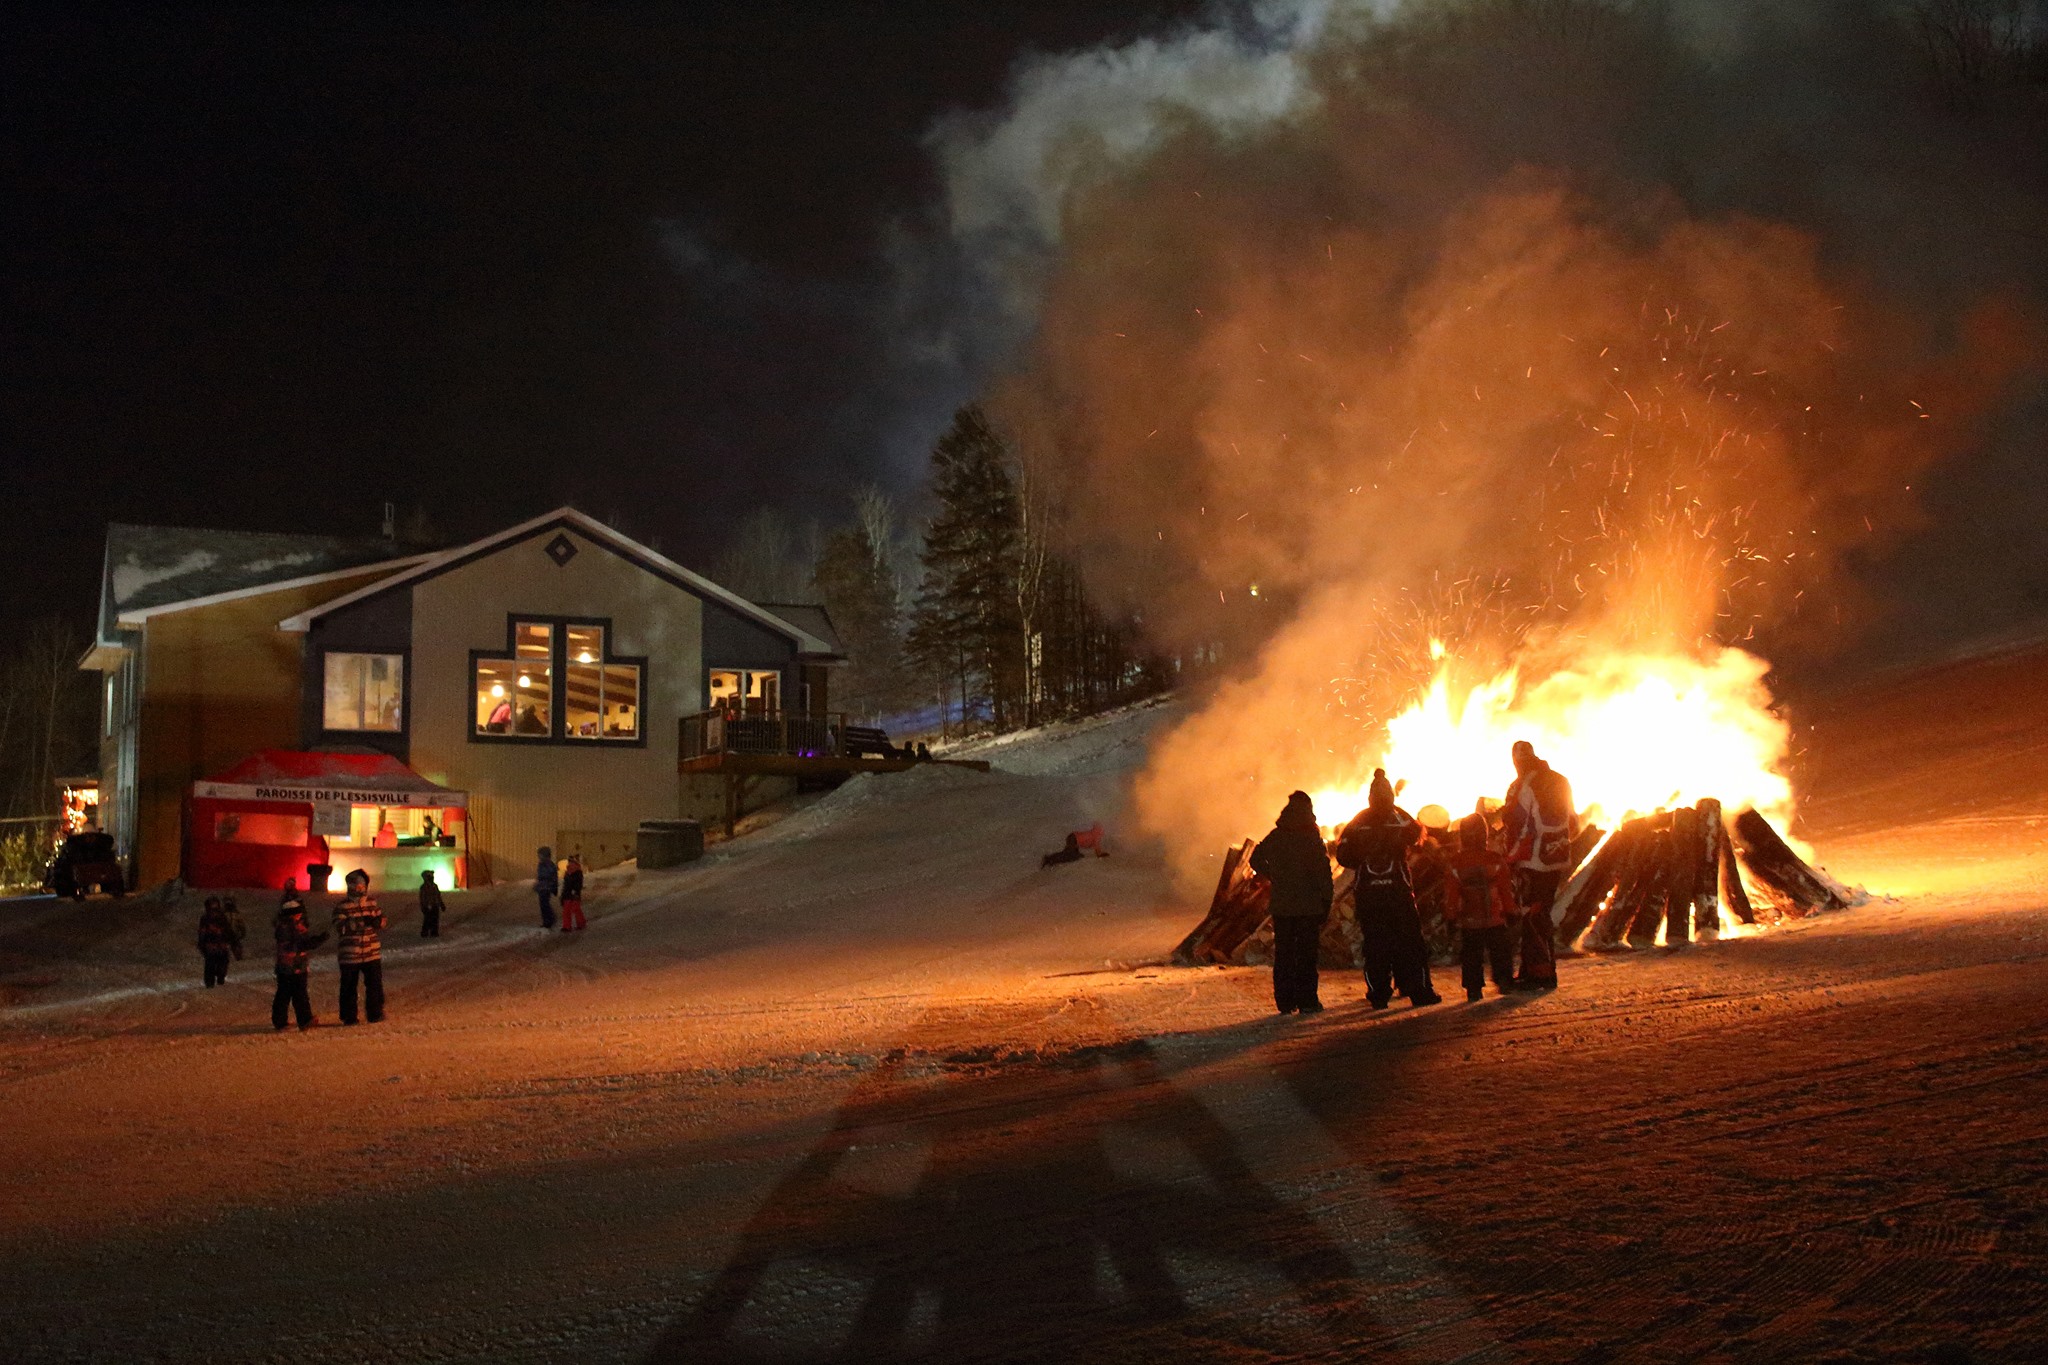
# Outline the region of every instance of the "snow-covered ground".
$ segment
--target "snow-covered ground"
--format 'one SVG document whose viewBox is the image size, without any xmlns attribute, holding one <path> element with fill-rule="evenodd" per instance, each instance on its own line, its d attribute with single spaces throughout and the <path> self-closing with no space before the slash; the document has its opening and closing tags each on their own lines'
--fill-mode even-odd
<svg viewBox="0 0 2048 1365">
<path fill-rule="evenodd" d="M 1415 1359 L 2027 1359 L 2042 1335 L 2048 928 L 2035 863 L 2048 796 L 2048 723 L 2038 664 L 1890 682 L 1806 719 L 1807 836 L 1839 875 L 1892 897 L 1770 934 L 1698 948 L 1569 962 L 1556 995 L 1368 1014 L 1360 981 L 1325 975 L 1324 1016 L 1275 1020 L 1264 972 L 1155 966 L 1201 910 L 1174 897 L 1158 857 L 1124 835 L 1123 791 L 1167 705 L 974 747 L 993 773 L 934 768 L 859 780 L 685 869 L 594 876 L 587 934 L 544 936 L 523 886 L 455 897 L 442 940 L 420 943 L 409 904 L 392 904 L 386 1024 L 272 1035 L 267 961 L 254 954 L 224 990 L 199 989 L 188 906 L 16 903 L 0 913 L 0 1360 L 360 1360 Z M 1114 856 L 1041 871 L 1039 855 L 1100 819 Z M 315 968 L 315 1008 L 333 1019 L 331 958 Z"/>
</svg>

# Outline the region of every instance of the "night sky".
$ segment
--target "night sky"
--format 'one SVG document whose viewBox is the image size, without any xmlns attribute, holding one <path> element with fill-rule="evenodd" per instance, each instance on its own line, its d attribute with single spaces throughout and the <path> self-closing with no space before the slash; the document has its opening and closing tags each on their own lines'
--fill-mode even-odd
<svg viewBox="0 0 2048 1365">
<path fill-rule="evenodd" d="M 1149 29 L 1192 5 L 1073 3 L 918 5 L 207 7 L 9 6 L 0 18 L 0 441 L 8 508 L 6 617 L 89 614 L 107 521 L 375 534 L 384 501 L 423 510 L 444 536 L 476 535 L 567 500 L 706 566 L 735 518 L 766 501 L 832 522 L 863 479 L 908 486 L 947 409 L 973 390 L 971 367 L 905 364 L 890 337 L 890 233 L 917 229 L 936 199 L 921 136 L 943 112 L 994 106 L 1020 53 L 1063 50 Z"/>
</svg>

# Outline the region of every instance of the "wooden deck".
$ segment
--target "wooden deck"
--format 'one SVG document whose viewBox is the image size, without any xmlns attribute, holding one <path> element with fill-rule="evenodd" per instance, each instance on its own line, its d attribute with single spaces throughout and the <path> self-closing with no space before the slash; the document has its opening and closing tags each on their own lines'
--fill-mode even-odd
<svg viewBox="0 0 2048 1365">
<path fill-rule="evenodd" d="M 751 776 L 821 777 L 906 771 L 917 767 L 950 766 L 986 773 L 991 765 L 985 760 L 944 759 L 917 760 L 901 758 L 854 757 L 716 752 L 680 760 L 680 771 L 684 773 L 728 774 Z"/>
</svg>

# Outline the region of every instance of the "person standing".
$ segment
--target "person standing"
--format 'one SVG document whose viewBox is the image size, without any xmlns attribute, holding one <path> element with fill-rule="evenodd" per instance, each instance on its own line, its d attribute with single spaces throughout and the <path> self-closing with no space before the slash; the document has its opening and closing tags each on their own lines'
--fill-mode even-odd
<svg viewBox="0 0 2048 1365">
<path fill-rule="evenodd" d="M 236 962 L 244 959 L 244 942 L 247 934 L 246 925 L 234 896 L 230 894 L 223 897 L 222 906 L 224 915 L 228 923 L 231 942 L 231 955 Z"/>
<path fill-rule="evenodd" d="M 229 963 L 235 948 L 233 929 L 219 897 L 207 897 L 199 920 L 196 944 L 202 957 L 204 986 L 209 989 L 226 981 Z"/>
<path fill-rule="evenodd" d="M 1383 769 L 1376 769 L 1369 791 L 1368 806 L 1348 824 L 1338 838 L 1336 855 L 1339 863 L 1356 871 L 1355 900 L 1370 1007 L 1383 1010 L 1396 988 L 1418 1007 L 1442 1002 L 1433 987 L 1408 867 L 1408 852 L 1420 839 L 1420 828 L 1410 815 L 1395 805 L 1394 791 Z"/>
<path fill-rule="evenodd" d="M 1273 988 L 1278 1013 L 1320 1013 L 1318 960 L 1321 932 L 1332 905 L 1333 882 L 1328 855 L 1309 795 L 1299 790 L 1291 793 L 1272 830 L 1252 852 L 1251 868 L 1271 883 L 1270 911 L 1274 928 Z"/>
<path fill-rule="evenodd" d="M 337 939 L 340 976 L 339 1010 L 344 1026 L 357 1024 L 357 986 L 361 981 L 363 1012 L 369 1023 L 378 1023 L 384 1019 L 384 992 L 381 971 L 381 935 L 386 920 L 376 900 L 368 893 L 369 875 L 360 868 L 346 874 L 347 895 L 334 912 L 333 925 Z"/>
<path fill-rule="evenodd" d="M 584 884 L 584 872 L 579 855 L 572 853 L 569 857 L 561 885 L 561 929 L 564 933 L 583 930 L 588 926 L 582 908 Z"/>
<path fill-rule="evenodd" d="M 274 922 L 276 992 L 273 999 L 272 1018 L 274 1030 L 281 1031 L 286 1027 L 288 1006 L 295 1014 L 300 1032 L 312 1028 L 315 1023 L 308 993 L 308 976 L 310 953 L 328 938 L 326 933 L 314 933 L 308 924 L 304 904 L 297 893 L 295 880 L 287 880 Z"/>
<path fill-rule="evenodd" d="M 445 909 L 445 901 L 436 883 L 434 870 L 429 869 L 422 872 L 418 901 L 421 917 L 420 937 L 439 937 L 441 916 Z"/>
<path fill-rule="evenodd" d="M 559 887 L 557 867 L 550 847 L 539 847 L 534 886 L 537 897 L 543 930 L 554 930 L 556 919 L 552 901 Z"/>
<path fill-rule="evenodd" d="M 1510 752 L 1518 776 L 1508 789 L 1502 806 L 1508 859 L 1513 868 L 1515 898 L 1521 917 L 1521 965 L 1515 981 L 1518 990 L 1555 990 L 1557 979 L 1551 912 L 1564 873 L 1569 867 L 1571 846 L 1580 829 L 1569 782 L 1538 757 L 1530 741 L 1516 741 Z"/>
<path fill-rule="evenodd" d="M 1468 1003 L 1483 996 L 1487 960 L 1491 961 L 1495 988 L 1504 995 L 1512 989 L 1514 969 L 1513 941 L 1508 926 L 1514 911 L 1511 875 L 1505 857 L 1487 846 L 1488 824 L 1483 814 L 1466 815 L 1459 828 L 1459 848 L 1451 855 L 1446 883 L 1449 912 L 1460 935 L 1462 981 Z"/>
</svg>

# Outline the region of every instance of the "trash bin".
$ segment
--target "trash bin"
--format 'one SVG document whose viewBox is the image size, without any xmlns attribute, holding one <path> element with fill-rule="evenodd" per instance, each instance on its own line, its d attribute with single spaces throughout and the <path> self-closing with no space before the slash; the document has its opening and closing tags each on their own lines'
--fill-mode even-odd
<svg viewBox="0 0 2048 1365">
<path fill-rule="evenodd" d="M 705 849 L 701 825 L 698 821 L 685 819 L 642 821 L 638 827 L 636 843 L 637 866 L 643 870 L 671 867 L 701 858 Z"/>
</svg>

